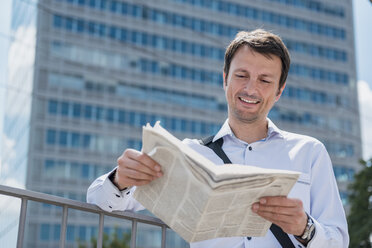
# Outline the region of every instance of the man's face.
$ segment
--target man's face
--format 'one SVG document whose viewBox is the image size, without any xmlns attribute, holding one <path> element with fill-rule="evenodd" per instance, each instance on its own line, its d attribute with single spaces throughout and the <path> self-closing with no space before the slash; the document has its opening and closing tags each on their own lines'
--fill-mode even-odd
<svg viewBox="0 0 372 248">
<path fill-rule="evenodd" d="M 254 51 L 247 46 L 243 46 L 237 50 L 231 62 L 229 73 L 227 80 L 224 84 L 224 88 L 229 108 L 229 119 L 232 121 L 238 121 L 246 123 L 252 123 L 262 121 L 266 121 L 266 117 L 276 101 L 279 99 L 284 88 L 284 85 L 279 91 L 279 82 L 281 74 L 281 62 L 280 58 L 274 55 L 267 57 Z M 225 72 L 223 76 L 225 80 Z"/>
</svg>

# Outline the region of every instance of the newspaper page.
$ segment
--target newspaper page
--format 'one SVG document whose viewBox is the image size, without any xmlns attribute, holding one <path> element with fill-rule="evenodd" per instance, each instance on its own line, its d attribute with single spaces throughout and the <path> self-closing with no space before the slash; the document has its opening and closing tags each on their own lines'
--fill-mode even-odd
<svg viewBox="0 0 372 248">
<path fill-rule="evenodd" d="M 156 123 L 154 127 L 147 125 L 143 131 L 143 151 L 150 156 L 161 165 L 164 175 L 160 178 L 151 182 L 150 184 L 138 187 L 134 193 L 134 198 L 188 242 L 194 242 L 221 237 L 248 236 L 264 236 L 272 224 L 251 211 L 251 205 L 261 197 L 268 196 L 287 195 L 297 180 L 300 173 L 291 171 L 264 169 L 258 167 L 243 165 L 218 166 L 181 142 Z"/>
</svg>

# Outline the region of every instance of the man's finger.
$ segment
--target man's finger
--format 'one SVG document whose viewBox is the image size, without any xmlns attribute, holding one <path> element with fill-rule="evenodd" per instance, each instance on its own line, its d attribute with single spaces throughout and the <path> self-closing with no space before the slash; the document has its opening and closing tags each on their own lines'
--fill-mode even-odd
<svg viewBox="0 0 372 248">
<path fill-rule="evenodd" d="M 128 158 L 132 159 L 139 162 L 152 170 L 157 172 L 161 172 L 161 168 L 159 164 L 146 154 L 132 149 L 127 149 L 125 152 Z"/>
<path fill-rule="evenodd" d="M 149 167 L 137 161 L 130 159 L 128 159 L 125 163 L 125 167 L 123 167 L 131 170 L 138 171 L 145 174 L 156 177 L 160 177 L 162 174 L 162 172 L 157 171 L 153 170 Z M 123 169 L 123 173 L 125 173 L 124 171 Z"/>
<path fill-rule="evenodd" d="M 282 222 L 287 224 L 291 224 L 292 222 L 293 216 L 288 215 L 284 215 L 276 213 L 260 211 L 255 212 L 260 216 L 269 221 L 275 223 Z"/>
<path fill-rule="evenodd" d="M 150 175 L 137 170 L 129 169 L 127 168 L 122 171 L 123 175 L 124 175 L 128 178 L 136 180 L 146 180 L 151 181 L 155 179 L 156 177 L 157 176 Z"/>
<path fill-rule="evenodd" d="M 126 182 L 130 185 L 136 186 L 140 186 L 145 185 L 151 182 L 152 181 L 146 180 L 137 180 L 129 178 L 126 178 Z"/>
<path fill-rule="evenodd" d="M 295 215 L 299 212 L 299 208 L 297 211 L 297 208 L 293 207 L 272 206 L 269 206 L 261 204 L 255 203 L 252 208 L 260 212 L 266 212 L 275 213 L 279 214 L 293 216 L 291 215 Z"/>
<path fill-rule="evenodd" d="M 261 197 L 259 201 L 260 205 L 276 206 L 291 207 L 301 207 L 302 209 L 302 201 L 298 199 L 290 198 L 288 198 L 284 196 L 272 196 L 270 197 Z"/>
</svg>

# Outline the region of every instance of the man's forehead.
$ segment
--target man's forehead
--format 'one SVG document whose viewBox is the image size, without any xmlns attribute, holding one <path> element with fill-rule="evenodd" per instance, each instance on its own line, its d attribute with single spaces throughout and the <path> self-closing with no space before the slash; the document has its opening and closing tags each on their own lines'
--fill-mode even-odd
<svg viewBox="0 0 372 248">
<path fill-rule="evenodd" d="M 248 71 L 247 69 L 243 67 L 240 67 L 236 68 L 232 71 L 235 72 L 249 73 L 249 69 Z M 270 72 L 272 71 L 266 71 L 268 72 L 264 72 L 260 73 L 261 76 L 268 77 L 272 77 L 276 76 L 272 73 Z"/>
<path fill-rule="evenodd" d="M 240 54 L 245 52 L 249 52 L 254 56 L 262 56 L 270 60 L 272 60 L 276 59 L 276 58 L 280 60 L 280 57 L 274 54 L 270 53 L 257 51 L 257 50 L 253 48 L 248 45 L 244 45 L 240 47 L 239 47 L 236 51 L 235 55 Z"/>
<path fill-rule="evenodd" d="M 252 56 L 257 57 L 261 56 L 268 60 L 267 62 L 271 61 L 277 64 L 281 67 L 282 65 L 280 57 L 274 54 L 266 53 L 261 53 L 256 51 L 247 45 L 243 45 L 245 46 L 240 47 L 235 53 L 233 58 L 232 59 L 231 64 L 236 64 L 236 62 L 242 60 L 242 61 L 246 60 L 247 57 L 245 56 L 247 53 Z"/>
</svg>

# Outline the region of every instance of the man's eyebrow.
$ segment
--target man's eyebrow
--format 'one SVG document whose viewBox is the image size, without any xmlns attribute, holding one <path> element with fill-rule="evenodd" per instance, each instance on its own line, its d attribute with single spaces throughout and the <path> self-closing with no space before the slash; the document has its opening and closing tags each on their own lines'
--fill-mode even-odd
<svg viewBox="0 0 372 248">
<path fill-rule="evenodd" d="M 261 77 L 267 77 L 271 78 L 275 76 L 272 74 L 260 74 Z"/>
<path fill-rule="evenodd" d="M 268 73 L 264 73 L 259 75 L 261 77 L 271 78 L 275 78 L 274 74 Z M 240 72 L 245 73 L 249 73 L 249 71 L 243 68 L 238 68 L 234 70 L 233 69 L 233 73 Z"/>
<path fill-rule="evenodd" d="M 247 73 L 249 72 L 245 69 L 243 68 L 240 68 L 236 69 L 232 72 L 247 72 Z"/>
</svg>

